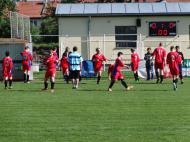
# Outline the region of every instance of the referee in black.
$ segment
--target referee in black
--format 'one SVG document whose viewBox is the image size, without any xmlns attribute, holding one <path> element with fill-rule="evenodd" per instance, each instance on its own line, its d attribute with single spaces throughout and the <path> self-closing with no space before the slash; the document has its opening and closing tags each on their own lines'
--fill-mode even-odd
<svg viewBox="0 0 190 142">
<path fill-rule="evenodd" d="M 180 72 L 179 77 L 181 81 L 181 85 L 182 84 L 184 83 L 183 79 L 182 68 L 182 64 L 184 60 L 184 56 L 182 52 L 180 51 L 180 47 L 178 46 L 174 47 L 176 48 L 176 52 L 178 52 L 179 56 L 181 56 L 182 61 L 179 65 L 179 68 Z"/>
</svg>

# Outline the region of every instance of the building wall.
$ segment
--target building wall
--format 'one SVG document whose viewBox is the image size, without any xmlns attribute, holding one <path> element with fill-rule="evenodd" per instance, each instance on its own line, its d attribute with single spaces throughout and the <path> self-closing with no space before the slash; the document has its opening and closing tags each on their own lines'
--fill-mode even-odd
<svg viewBox="0 0 190 142">
<path fill-rule="evenodd" d="M 90 22 L 90 26 L 88 26 L 89 21 L 89 17 L 75 17 L 59 18 L 59 34 L 63 36 L 60 37 L 60 46 L 63 48 L 67 46 L 71 47 L 75 45 L 79 47 L 81 52 L 85 59 L 90 58 L 95 51 L 95 48 L 99 47 L 103 50 L 106 57 L 111 60 L 115 58 L 118 51 L 123 51 L 127 60 L 130 56 L 130 51 L 127 49 L 115 48 L 115 26 L 136 26 L 136 19 L 139 18 L 141 19 L 141 27 L 138 27 L 137 31 L 138 37 L 138 41 L 142 41 L 144 49 L 142 49 L 145 53 L 146 47 L 150 47 L 154 48 L 162 41 L 168 52 L 171 45 L 180 45 L 184 53 L 186 58 L 190 58 L 190 54 L 186 54 L 189 52 L 189 33 L 190 17 L 186 16 L 152 16 L 138 17 L 132 16 L 134 17 L 91 17 Z M 173 37 L 148 37 L 149 32 L 148 21 L 177 21 L 177 36 Z M 88 37 L 88 33 L 90 33 L 90 39 L 89 37 L 90 42 L 81 42 L 82 40 L 85 41 Z M 141 50 L 141 44 L 138 44 L 138 49 Z M 64 36 L 68 34 L 70 36 Z"/>
</svg>

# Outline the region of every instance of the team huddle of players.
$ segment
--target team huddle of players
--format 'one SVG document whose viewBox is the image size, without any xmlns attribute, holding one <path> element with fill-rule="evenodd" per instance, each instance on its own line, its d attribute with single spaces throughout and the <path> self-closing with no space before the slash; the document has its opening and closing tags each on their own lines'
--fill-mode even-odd
<svg viewBox="0 0 190 142">
<path fill-rule="evenodd" d="M 166 64 L 170 65 L 169 66 L 170 72 L 173 78 L 173 89 L 176 90 L 177 88 L 178 78 L 180 75 L 181 82 L 183 85 L 182 68 L 182 63 L 184 59 L 182 52 L 179 51 L 179 46 L 173 47 L 175 46 L 170 46 L 170 51 L 166 56 L 166 51 L 160 42 L 158 47 L 152 53 L 150 48 L 148 48 L 144 58 L 146 62 L 147 80 L 153 79 L 153 72 L 152 68 L 154 64 L 157 81 L 156 83 L 162 83 L 164 78 L 164 69 Z M 77 53 L 75 53 L 71 56 L 72 52 L 69 52 L 69 48 L 67 47 L 64 52 L 60 61 L 57 54 L 55 49 L 51 50 L 49 55 L 45 62 L 46 66 L 46 70 L 44 82 L 44 90 L 48 90 L 48 79 L 50 79 L 51 85 L 51 91 L 54 92 L 55 79 L 56 73 L 56 66 L 59 64 L 63 73 L 63 75 L 67 83 L 69 83 L 69 80 L 72 79 L 73 89 L 78 89 L 78 81 L 80 78 L 82 67 L 82 57 Z M 124 79 L 121 68 L 125 67 L 129 67 L 123 62 L 123 58 L 124 54 L 122 52 L 118 52 L 118 54 L 114 64 L 110 64 L 108 68 L 108 75 L 110 82 L 108 89 L 108 91 L 112 91 L 113 86 L 117 80 L 120 80 L 122 85 L 128 90 L 133 89 L 133 86 L 129 86 Z M 13 88 L 12 87 L 13 71 L 13 61 L 9 54 L 8 50 L 5 54 L 7 56 L 3 60 L 3 73 L 4 79 L 5 89 L 7 89 L 9 84 L 9 89 Z M 97 77 L 97 84 L 99 84 L 101 79 L 103 69 L 103 62 L 107 62 L 107 59 L 101 52 L 100 48 L 96 48 L 96 54 L 92 55 L 92 60 L 94 67 L 94 72 Z M 24 77 L 24 83 L 29 83 L 30 73 L 33 58 L 31 53 L 28 47 L 25 47 L 25 51 L 21 52 L 22 60 L 22 65 Z M 132 47 L 131 52 L 131 59 L 130 63 L 131 69 L 134 74 L 135 81 L 139 81 L 138 71 L 140 59 L 138 55 Z M 69 57 L 72 57 L 74 60 L 69 62 Z M 77 51 L 77 47 L 74 47 L 73 50 L 75 52 Z M 73 66 L 72 68 L 75 68 L 74 71 L 70 67 Z M 70 63 L 74 61 L 74 64 Z M 155 60 L 153 64 L 153 59 Z"/>
</svg>

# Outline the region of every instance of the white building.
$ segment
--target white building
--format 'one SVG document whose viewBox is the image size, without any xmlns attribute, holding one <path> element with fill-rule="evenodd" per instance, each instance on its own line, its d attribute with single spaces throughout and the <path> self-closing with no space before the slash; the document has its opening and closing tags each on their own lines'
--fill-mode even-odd
<svg viewBox="0 0 190 142">
<path fill-rule="evenodd" d="M 56 10 L 56 14 L 59 20 L 59 34 L 60 36 L 59 40 L 61 48 L 59 49 L 61 54 L 66 46 L 68 46 L 71 48 L 74 46 L 78 46 L 82 54 L 85 59 L 90 59 L 95 52 L 95 48 L 100 47 L 108 59 L 112 60 L 115 58 L 118 51 L 123 51 L 126 55 L 126 59 L 130 59 L 129 58 L 130 53 L 128 49 L 133 48 L 137 48 L 138 51 L 142 58 L 145 51 L 147 47 L 155 48 L 162 41 L 168 52 L 171 45 L 180 45 L 182 50 L 184 53 L 186 58 L 190 58 L 190 15 L 190 3 L 168 3 L 163 2 L 159 3 L 124 3 L 84 4 L 59 4 Z"/>
</svg>

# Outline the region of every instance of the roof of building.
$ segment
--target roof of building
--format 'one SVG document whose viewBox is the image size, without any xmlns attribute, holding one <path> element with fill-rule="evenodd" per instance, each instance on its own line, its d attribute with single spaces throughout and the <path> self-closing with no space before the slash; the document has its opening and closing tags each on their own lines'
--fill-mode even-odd
<svg viewBox="0 0 190 142">
<path fill-rule="evenodd" d="M 174 2 L 170 3 L 164 2 L 161 2 L 157 3 L 97 3 L 69 4 L 58 4 L 56 10 L 56 15 L 59 16 L 107 16 L 119 16 L 124 15 L 122 16 L 129 15 L 190 15 L 190 2 L 185 2 L 187 3 L 181 2 Z"/>
<path fill-rule="evenodd" d="M 44 6 L 42 2 L 17 2 L 16 5 L 18 12 L 18 13 L 29 16 L 31 18 L 40 18 L 42 17 L 42 13 L 41 15 L 43 9 L 43 5 Z"/>
</svg>

